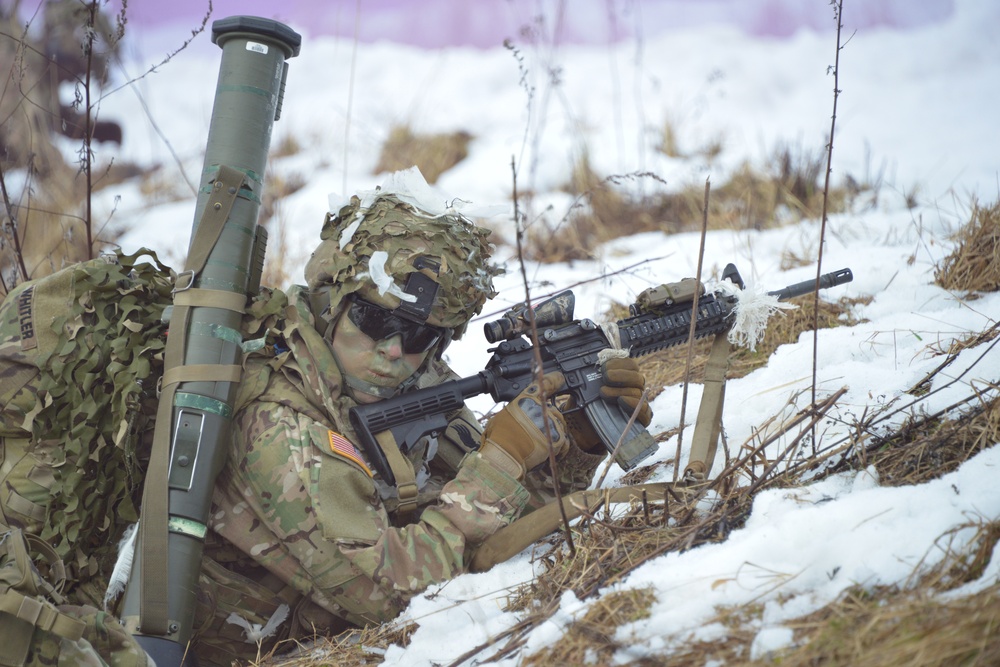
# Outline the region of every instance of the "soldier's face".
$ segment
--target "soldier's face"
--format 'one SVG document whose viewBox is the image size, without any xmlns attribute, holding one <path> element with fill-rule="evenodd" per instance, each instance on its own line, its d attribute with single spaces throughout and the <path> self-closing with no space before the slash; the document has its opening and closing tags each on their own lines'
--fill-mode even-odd
<svg viewBox="0 0 1000 667">
<path fill-rule="evenodd" d="M 331 345 L 344 373 L 369 383 L 386 388 L 396 388 L 422 365 L 430 350 L 414 353 L 406 353 L 403 349 L 403 336 L 399 333 L 380 340 L 375 340 L 363 332 L 347 315 L 346 311 L 339 318 L 333 334 Z M 354 394 L 358 403 L 370 403 L 380 399 L 377 397 L 355 390 Z"/>
</svg>

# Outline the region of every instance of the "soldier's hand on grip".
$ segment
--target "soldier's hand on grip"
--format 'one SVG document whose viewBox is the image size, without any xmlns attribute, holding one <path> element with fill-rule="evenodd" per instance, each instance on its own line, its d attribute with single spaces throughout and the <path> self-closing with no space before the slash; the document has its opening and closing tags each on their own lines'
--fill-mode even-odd
<svg viewBox="0 0 1000 667">
<path fill-rule="evenodd" d="M 543 376 L 541 384 L 534 382 L 491 419 L 484 432 L 479 452 L 482 457 L 490 461 L 516 479 L 522 479 L 525 473 L 548 460 L 550 443 L 557 457 L 563 454 L 568 447 L 567 427 L 563 417 L 546 399 L 565 386 L 565 378 L 560 372 L 553 372 Z M 548 427 L 548 436 L 545 431 L 546 422 Z"/>
<path fill-rule="evenodd" d="M 645 385 L 645 379 L 635 359 L 628 357 L 615 357 L 607 360 L 602 366 L 602 383 L 600 394 L 604 400 L 617 403 L 626 414 L 631 415 L 639 405 Z M 576 407 L 571 398 L 565 417 L 568 429 L 573 442 L 584 451 L 593 452 L 599 449 L 602 443 L 583 410 L 571 410 Z M 635 420 L 645 427 L 651 422 L 652 414 L 648 401 L 643 401 Z"/>
</svg>

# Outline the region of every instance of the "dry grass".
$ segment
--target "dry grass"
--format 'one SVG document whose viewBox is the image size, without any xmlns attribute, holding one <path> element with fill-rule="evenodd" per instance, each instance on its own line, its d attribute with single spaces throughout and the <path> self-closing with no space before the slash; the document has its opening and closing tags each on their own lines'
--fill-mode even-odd
<svg viewBox="0 0 1000 667">
<path fill-rule="evenodd" d="M 440 175 L 466 158 L 468 154 L 468 146 L 474 137 L 467 132 L 461 131 L 449 133 L 429 134 L 416 134 L 407 126 L 395 126 L 390 129 L 388 137 L 383 145 L 374 173 L 392 172 L 417 166 L 429 184 L 434 184 Z"/>
<path fill-rule="evenodd" d="M 957 248 L 936 267 L 935 280 L 942 287 L 949 290 L 968 292 L 992 292 L 1000 290 L 1000 201 L 989 207 L 982 207 L 974 202 L 970 221 L 956 234 Z"/>
<path fill-rule="evenodd" d="M 638 198 L 625 194 L 619 185 L 642 178 L 660 179 L 648 173 L 603 177 L 592 169 L 588 156 L 585 152 L 575 165 L 564 191 L 575 196 L 576 202 L 563 218 L 554 221 L 543 216 L 534 221 L 527 230 L 524 254 L 526 259 L 542 262 L 559 262 L 592 259 L 594 251 L 602 244 L 619 237 L 652 231 L 675 233 L 700 230 L 704 216 L 704 185 L 689 185 L 676 191 Z M 779 146 L 762 170 L 745 164 L 720 185 L 713 185 L 708 212 L 709 229 L 766 229 L 821 216 L 823 195 L 819 182 L 825 163 L 822 152 L 814 154 Z M 845 209 L 862 187 L 852 180 L 849 187 L 835 188 L 830 192 L 828 210 L 831 214 Z"/>
<path fill-rule="evenodd" d="M 820 665 L 851 665 L 861 667 L 894 667 L 898 665 L 937 666 L 1000 665 L 1000 585 L 994 585 L 980 592 L 952 599 L 943 599 L 921 586 L 911 589 L 884 588 L 848 590 L 840 599 L 809 616 L 789 624 L 795 632 L 795 642 L 799 647 L 780 652 L 779 663 L 792 667 Z"/>
<path fill-rule="evenodd" d="M 656 601 L 655 593 L 649 587 L 608 593 L 590 605 L 583 617 L 571 624 L 559 640 L 547 647 L 529 656 L 519 664 L 525 667 L 545 667 L 559 665 L 610 664 L 616 651 L 626 645 L 615 639 L 615 632 L 620 625 L 649 617 L 649 607 Z"/>
<path fill-rule="evenodd" d="M 660 141 L 655 149 L 671 158 L 688 158 L 699 157 L 710 163 L 722 153 L 724 146 L 723 138 L 715 138 L 707 142 L 699 148 L 689 151 L 682 150 L 678 137 L 679 133 L 674 122 L 668 120 L 663 124 L 660 134 Z"/>
<path fill-rule="evenodd" d="M 591 169 L 586 153 L 574 166 L 569 183 L 565 187 L 566 192 L 575 196 L 575 203 L 563 218 L 554 222 L 543 215 L 528 227 L 523 251 L 525 259 L 542 262 L 555 262 L 593 259 L 593 249 L 615 238 L 661 229 L 661 225 L 648 200 L 636 200 L 623 194 L 617 186 L 625 182 L 645 178 L 657 179 L 651 174 L 639 174 L 602 178 Z"/>
<path fill-rule="evenodd" d="M 417 626 L 413 624 L 401 625 L 389 623 L 383 625 L 345 632 L 333 637 L 318 637 L 312 641 L 298 644 L 292 649 L 287 645 L 295 642 L 288 641 L 278 645 L 275 650 L 283 653 L 279 656 L 269 655 L 251 663 L 252 667 L 328 667 L 333 664 L 339 667 L 361 667 L 381 664 L 383 655 L 388 647 L 395 645 L 405 647 Z"/>
<path fill-rule="evenodd" d="M 891 433 L 880 435 L 874 420 L 857 424 L 858 442 L 851 457 L 844 459 L 829 471 L 833 472 L 871 465 L 878 471 L 881 484 L 888 486 L 901 486 L 921 483 L 955 470 L 963 463 L 983 450 L 1000 442 L 1000 400 L 970 402 L 960 416 L 948 419 L 937 414 L 909 420 Z"/>
</svg>

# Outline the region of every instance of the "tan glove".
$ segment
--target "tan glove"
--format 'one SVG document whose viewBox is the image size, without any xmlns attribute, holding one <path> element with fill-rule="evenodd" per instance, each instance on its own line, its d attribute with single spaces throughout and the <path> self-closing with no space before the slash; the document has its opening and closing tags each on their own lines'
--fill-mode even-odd
<svg viewBox="0 0 1000 667">
<path fill-rule="evenodd" d="M 548 460 L 550 442 L 557 458 L 566 451 L 569 443 L 565 421 L 557 409 L 542 400 L 542 394 L 548 398 L 565 386 L 564 376 L 559 371 L 543 375 L 541 388 L 537 382 L 527 388 L 490 420 L 484 432 L 479 454 L 516 479 L 523 479 L 526 472 Z M 543 411 L 547 413 L 550 438 L 545 435 Z"/>
<path fill-rule="evenodd" d="M 635 359 L 626 357 L 608 359 L 602 366 L 602 386 L 599 393 L 604 400 L 617 403 L 626 414 L 630 416 L 639 404 L 645 384 L 645 379 Z M 602 442 L 582 409 L 576 409 L 575 402 L 571 399 L 566 407 L 564 416 L 570 436 L 575 444 L 581 449 L 592 454 L 602 446 Z M 652 420 L 652 412 L 647 400 L 643 401 L 635 421 L 647 427 Z"/>
</svg>

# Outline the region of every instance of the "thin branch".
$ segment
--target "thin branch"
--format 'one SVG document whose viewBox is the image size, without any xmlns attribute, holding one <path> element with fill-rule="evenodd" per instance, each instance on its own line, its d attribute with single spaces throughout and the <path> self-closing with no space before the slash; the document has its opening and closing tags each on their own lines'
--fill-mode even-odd
<svg viewBox="0 0 1000 667">
<path fill-rule="evenodd" d="M 688 341 L 687 342 L 687 354 L 682 392 L 681 407 L 673 480 L 676 484 L 679 477 L 682 443 L 686 416 L 687 397 L 693 360 L 694 343 L 697 324 L 698 307 L 700 295 L 696 289 L 692 302 L 692 307 Z M 700 290 L 707 232 L 710 188 L 710 179 L 706 179 L 704 197 L 704 204 L 702 226 L 696 273 L 696 284 Z M 706 471 L 706 475 L 711 471 Z"/>
<path fill-rule="evenodd" d="M 542 412 L 544 432 L 548 442 L 549 462 L 554 494 L 558 498 L 562 497 L 561 486 L 559 480 L 559 470 L 553 446 L 547 406 L 549 397 L 545 394 L 542 381 L 544 370 L 536 321 L 533 313 L 530 291 L 523 254 L 523 230 L 520 224 L 520 214 L 518 206 L 517 173 L 515 159 L 513 155 L 511 161 L 515 230 L 515 236 L 520 270 L 525 291 L 526 312 L 531 326 L 530 332 L 533 349 L 536 380 L 539 385 L 543 407 Z M 575 554 L 575 548 L 568 516 L 562 503 L 558 502 L 558 506 L 563 523 L 566 541 L 571 554 Z"/>
<path fill-rule="evenodd" d="M 834 83 L 833 98 L 833 106 L 827 155 L 827 161 L 823 197 L 817 266 L 816 287 L 814 291 L 813 312 L 814 321 L 813 330 L 812 388 L 811 397 L 812 405 L 816 404 L 817 371 L 818 367 L 819 297 L 819 283 L 822 270 L 823 252 L 828 214 L 829 192 L 832 168 L 832 158 L 838 97 L 840 92 L 839 87 L 839 56 L 843 46 L 841 45 L 842 13 L 843 0 L 836 0 L 834 15 L 837 22 L 835 62 L 833 68 Z M 813 453 L 816 454 L 816 445 L 815 432 L 812 436 Z"/>
</svg>

